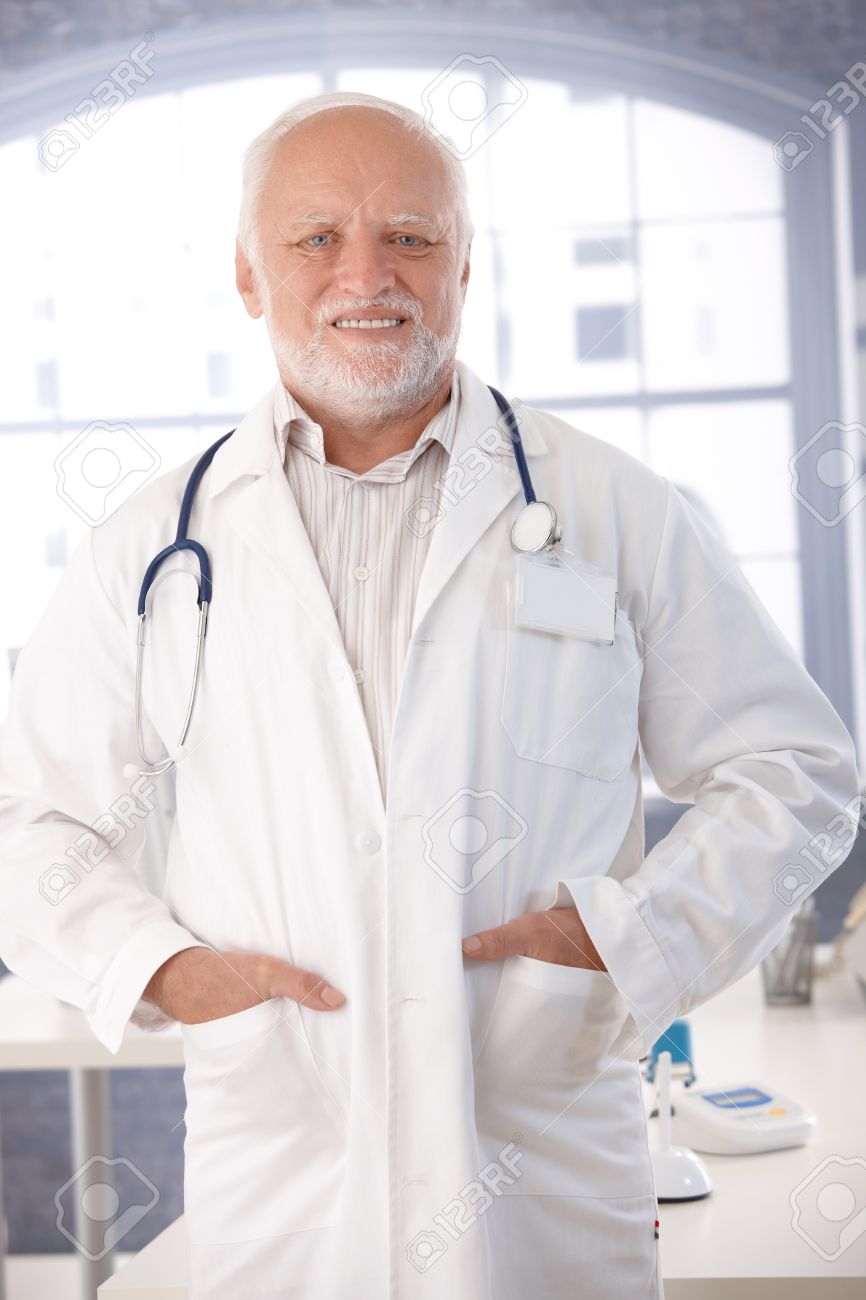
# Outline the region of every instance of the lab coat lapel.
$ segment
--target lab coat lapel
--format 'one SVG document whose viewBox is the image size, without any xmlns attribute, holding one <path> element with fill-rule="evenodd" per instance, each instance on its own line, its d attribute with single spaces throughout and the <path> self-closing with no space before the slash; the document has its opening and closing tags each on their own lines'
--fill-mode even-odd
<svg viewBox="0 0 866 1300">
<path fill-rule="evenodd" d="M 330 648 L 330 656 L 338 656 L 351 672 L 336 613 L 278 452 L 273 426 L 273 390 L 250 413 L 214 460 L 210 490 L 213 497 L 240 480 L 240 486 L 226 513 L 228 527 L 266 564 L 275 577 L 274 600 L 284 606 L 285 594 L 278 586 L 283 583 L 310 619 L 309 635 L 321 634 Z M 384 821 L 384 802 L 369 729 L 358 692 L 353 693 L 353 707 L 347 711 L 328 711 L 322 716 L 338 720 L 346 744 L 351 746 L 366 769 L 366 784 L 380 820 Z"/>
<path fill-rule="evenodd" d="M 280 581 L 285 582 L 311 619 L 313 625 L 340 654 L 346 655 L 334 609 L 305 527 L 279 457 L 273 430 L 273 395 L 271 390 L 248 415 L 213 461 L 210 496 L 215 497 L 233 482 L 246 480 L 229 506 L 227 517 L 229 527 L 270 567 Z"/>
<path fill-rule="evenodd" d="M 460 377 L 460 408 L 450 460 L 440 500 L 441 516 L 435 526 L 420 580 L 413 618 L 412 632 L 413 638 L 435 601 L 462 561 L 492 523 L 522 489 L 505 421 L 488 386 L 463 361 L 456 361 Z M 512 401 L 527 459 L 546 454 L 547 446 L 530 410 Z"/>
</svg>

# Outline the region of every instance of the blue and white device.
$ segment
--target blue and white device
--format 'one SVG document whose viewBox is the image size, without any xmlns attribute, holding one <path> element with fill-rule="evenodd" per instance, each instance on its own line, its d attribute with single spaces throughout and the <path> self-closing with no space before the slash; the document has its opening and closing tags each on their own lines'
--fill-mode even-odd
<svg viewBox="0 0 866 1300">
<path fill-rule="evenodd" d="M 786 1096 L 757 1084 L 748 1084 L 725 1089 L 697 1090 L 691 1088 L 677 1092 L 673 1097 L 672 1138 L 676 1144 L 706 1153 L 721 1154 L 741 1154 L 756 1153 L 802 1145 L 807 1142 L 816 1125 L 816 1116 Z"/>
</svg>

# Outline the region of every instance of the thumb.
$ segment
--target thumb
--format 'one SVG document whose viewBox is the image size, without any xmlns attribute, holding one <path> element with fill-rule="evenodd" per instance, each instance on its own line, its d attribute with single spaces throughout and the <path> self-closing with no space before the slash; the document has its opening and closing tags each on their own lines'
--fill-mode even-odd
<svg viewBox="0 0 866 1300">
<path fill-rule="evenodd" d="M 520 917 L 504 924 L 466 937 L 462 943 L 464 954 L 476 960 L 499 960 L 524 951 L 526 940 L 524 918 Z"/>
</svg>

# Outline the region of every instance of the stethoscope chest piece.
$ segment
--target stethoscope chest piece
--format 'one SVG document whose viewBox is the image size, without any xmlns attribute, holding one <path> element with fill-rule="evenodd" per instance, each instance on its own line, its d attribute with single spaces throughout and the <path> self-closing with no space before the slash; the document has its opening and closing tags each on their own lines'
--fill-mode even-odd
<svg viewBox="0 0 866 1300">
<path fill-rule="evenodd" d="M 523 553 L 537 552 L 555 545 L 561 538 L 561 527 L 558 522 L 555 508 L 548 502 L 536 500 L 524 505 L 514 520 L 511 529 L 511 540 L 514 550 Z"/>
</svg>

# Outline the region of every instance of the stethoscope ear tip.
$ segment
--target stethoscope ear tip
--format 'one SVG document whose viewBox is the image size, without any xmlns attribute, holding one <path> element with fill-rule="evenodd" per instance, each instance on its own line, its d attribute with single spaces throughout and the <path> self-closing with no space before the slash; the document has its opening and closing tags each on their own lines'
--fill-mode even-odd
<svg viewBox="0 0 866 1300">
<path fill-rule="evenodd" d="M 123 768 L 123 775 L 125 779 L 130 780 L 136 778 L 139 774 L 139 766 L 134 763 L 126 763 Z"/>
</svg>

